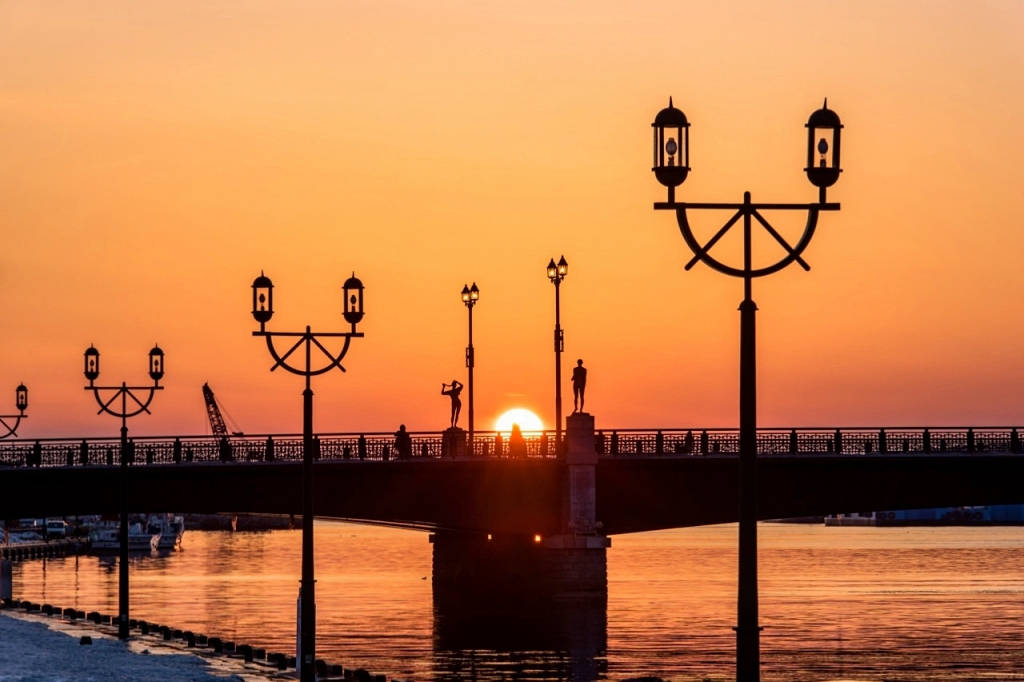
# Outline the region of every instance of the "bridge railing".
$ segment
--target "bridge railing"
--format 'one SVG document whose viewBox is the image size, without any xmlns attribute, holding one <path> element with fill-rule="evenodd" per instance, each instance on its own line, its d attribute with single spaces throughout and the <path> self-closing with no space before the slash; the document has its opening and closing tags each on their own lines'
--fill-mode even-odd
<svg viewBox="0 0 1024 682">
<path fill-rule="evenodd" d="M 119 465 L 123 456 L 134 465 L 180 464 L 194 462 L 253 462 L 302 460 L 302 437 L 294 434 L 217 437 L 207 436 L 132 438 L 124 454 L 117 438 L 11 440 L 0 443 L 0 466 L 60 466 Z M 1016 427 L 952 427 L 928 428 L 901 427 L 880 429 L 858 428 L 759 429 L 757 440 L 759 455 L 867 455 L 916 453 L 1020 453 L 1020 438 Z M 602 457 L 621 457 L 736 455 L 740 449 L 738 429 L 603 429 L 595 434 L 595 447 Z M 409 432 L 409 445 L 400 448 L 393 433 L 324 433 L 315 438 L 316 459 L 388 461 L 398 459 L 440 459 L 450 456 L 442 432 Z M 521 441 L 511 440 L 506 433 L 478 432 L 464 451 L 477 458 L 556 458 L 553 431 L 525 434 Z"/>
<path fill-rule="evenodd" d="M 877 429 L 861 428 L 842 428 L 758 429 L 757 448 L 760 455 L 838 454 L 853 455 L 920 453 L 973 453 L 977 452 L 1020 453 L 1021 447 L 1018 429 L 1014 427 L 953 427 L 925 428 L 902 427 Z M 662 455 L 698 455 L 739 454 L 739 429 L 671 429 L 653 430 L 625 429 L 597 432 L 597 449 L 600 454 L 614 457 Z"/>
</svg>

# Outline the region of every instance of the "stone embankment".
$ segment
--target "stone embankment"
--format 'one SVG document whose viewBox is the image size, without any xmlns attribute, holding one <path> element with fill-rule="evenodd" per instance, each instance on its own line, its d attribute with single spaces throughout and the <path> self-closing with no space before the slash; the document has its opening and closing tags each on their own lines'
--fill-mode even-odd
<svg viewBox="0 0 1024 682">
<path fill-rule="evenodd" d="M 132 618 L 129 622 L 132 636 L 129 641 L 140 645 L 160 647 L 167 650 L 198 656 L 209 662 L 221 662 L 219 667 L 235 665 L 243 679 L 289 678 L 294 676 L 296 661 L 295 656 L 279 652 L 268 652 L 262 648 Z M 97 636 L 117 642 L 116 616 L 12 599 L 3 599 L 0 603 L 0 614 L 32 618 L 34 626 L 40 622 L 52 625 L 59 622 L 59 629 L 77 637 L 75 628 L 86 628 L 81 634 L 91 637 Z M 363 669 L 346 668 L 317 658 L 315 665 L 319 680 L 344 680 L 350 682 L 387 682 L 386 675 L 374 675 Z M 39 676 L 49 666 L 53 671 L 72 672 L 77 668 L 65 670 L 61 666 L 75 664 L 58 656 L 49 664 L 36 670 L 36 677 L 13 677 L 13 679 L 59 679 L 45 675 Z M 161 677 L 157 676 L 131 677 L 115 677 L 114 679 L 194 680 L 206 680 L 206 677 Z M 6 679 L 7 670 L 1 670 L 0 679 Z M 0 660 L 5 660 L 2 646 L 0 646 Z M 223 680 L 223 676 L 216 677 L 210 676 L 211 680 Z M 195 673 L 194 666 L 189 669 L 189 674 Z M 0 629 L 6 624 L 0 619 Z M 104 674 L 103 679 L 112 679 Z"/>
</svg>

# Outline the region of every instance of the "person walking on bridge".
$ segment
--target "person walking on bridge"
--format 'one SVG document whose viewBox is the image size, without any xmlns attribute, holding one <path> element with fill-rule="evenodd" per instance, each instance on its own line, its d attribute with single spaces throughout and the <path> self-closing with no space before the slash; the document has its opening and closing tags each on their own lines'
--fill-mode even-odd
<svg viewBox="0 0 1024 682">
<path fill-rule="evenodd" d="M 465 386 L 456 380 L 453 380 L 451 384 L 442 384 L 442 389 L 441 394 L 451 397 L 451 421 L 450 428 L 456 428 L 462 404 L 459 396 Z"/>
</svg>

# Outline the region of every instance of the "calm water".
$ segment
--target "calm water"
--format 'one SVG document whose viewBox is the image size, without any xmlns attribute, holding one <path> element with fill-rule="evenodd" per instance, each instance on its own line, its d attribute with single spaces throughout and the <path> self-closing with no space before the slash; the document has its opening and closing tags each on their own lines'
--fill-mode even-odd
<svg viewBox="0 0 1024 682">
<path fill-rule="evenodd" d="M 407 679 L 614 679 L 647 674 L 682 680 L 725 679 L 732 673 L 736 526 L 722 526 L 615 537 L 609 556 L 608 600 L 511 605 L 434 599 L 430 580 L 431 548 L 424 533 L 320 522 L 316 528 L 318 585 L 319 656 L 331 661 Z M 1024 528 L 837 528 L 765 524 L 761 526 L 761 579 L 764 680 L 1024 680 Z M 132 616 L 280 650 L 294 651 L 294 622 L 300 560 L 300 531 L 241 534 L 186 532 L 183 551 L 167 557 L 135 559 L 132 567 Z M 90 557 L 21 563 L 15 570 L 15 596 L 87 610 L 116 612 L 117 580 L 115 563 Z"/>
</svg>

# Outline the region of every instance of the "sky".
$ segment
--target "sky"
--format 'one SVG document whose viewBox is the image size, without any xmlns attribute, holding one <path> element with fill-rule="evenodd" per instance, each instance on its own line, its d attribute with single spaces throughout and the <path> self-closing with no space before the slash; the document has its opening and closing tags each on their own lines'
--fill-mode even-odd
<svg viewBox="0 0 1024 682">
<path fill-rule="evenodd" d="M 691 120 L 691 173 L 678 198 L 699 201 L 815 201 L 817 194 L 804 175 L 806 119 L 825 99 L 843 120 L 842 177 L 828 194 L 843 210 L 824 215 L 806 256 L 811 272 L 794 267 L 754 283 L 758 320 L 759 419 L 762 426 L 1001 425 L 1024 424 L 1024 289 L 1021 285 L 1024 203 L 1024 6 L 1018 2 L 624 2 L 355 0 L 343 2 L 38 2 L 4 0 L 0 12 L 0 412 L 13 412 L 15 385 L 28 384 L 31 404 L 21 437 L 116 435 L 117 421 L 99 416 L 82 374 L 82 352 L 92 343 L 103 353 L 100 383 L 146 383 L 146 354 L 156 341 L 166 352 L 166 389 L 131 427 L 136 434 L 199 434 L 208 429 L 200 389 L 205 381 L 246 433 L 297 432 L 301 427 L 301 378 L 274 372 L 264 343 L 251 336 L 250 283 L 263 270 L 275 282 L 275 330 L 343 330 L 340 286 L 354 271 L 365 284 L 366 317 L 340 371 L 314 380 L 318 431 L 441 430 L 450 407 L 439 385 L 465 377 L 466 312 L 458 293 L 475 280 L 482 292 L 475 316 L 477 428 L 489 428 L 507 408 L 530 408 L 551 426 L 554 411 L 553 290 L 543 266 L 564 254 L 571 268 L 562 288 L 565 382 L 577 357 L 589 368 L 587 407 L 601 427 L 733 427 L 737 420 L 739 303 L 743 284 L 701 266 L 683 271 L 690 255 L 671 213 L 652 209 L 665 195 L 650 171 L 651 121 L 671 96 Z M 700 234 L 711 235 L 725 217 L 701 214 L 692 220 Z M 801 215 L 778 220 L 787 236 L 800 233 Z"/>
</svg>

